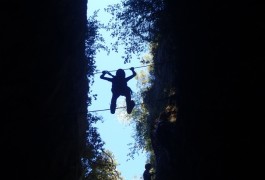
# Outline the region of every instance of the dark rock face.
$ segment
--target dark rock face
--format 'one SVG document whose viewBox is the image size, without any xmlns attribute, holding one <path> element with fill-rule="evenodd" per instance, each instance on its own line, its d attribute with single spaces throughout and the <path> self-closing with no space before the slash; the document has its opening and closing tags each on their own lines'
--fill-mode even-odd
<svg viewBox="0 0 265 180">
<path fill-rule="evenodd" d="M 155 178 L 159 180 L 160 179 L 176 179 L 177 177 L 177 172 L 176 174 L 177 166 L 177 146 L 176 139 L 177 141 L 176 120 L 176 109 L 169 108 L 171 109 L 163 111 L 155 122 L 154 128 L 151 134 L 151 139 L 152 145 L 154 152 L 156 161 L 155 164 L 156 169 Z"/>
<path fill-rule="evenodd" d="M 254 176 L 261 175 L 261 168 L 258 164 L 259 161 L 263 162 L 264 148 L 264 130 L 260 121 L 264 111 L 259 104 L 264 104 L 264 88 L 260 84 L 264 82 L 265 62 L 265 47 L 264 3 L 239 1 L 241 2 L 205 1 L 168 1 L 168 9 L 171 19 L 166 19 L 170 22 L 166 33 L 175 44 L 176 80 L 177 97 L 176 99 L 178 110 L 176 125 L 176 157 L 177 161 L 176 168 L 169 173 L 165 173 L 161 180 L 170 179 L 186 180 L 207 179 L 255 179 Z M 169 54 L 170 49 L 164 48 L 164 54 Z"/>
<path fill-rule="evenodd" d="M 252 151 L 254 139 L 260 137 L 253 138 L 253 125 L 250 121 L 259 117 L 261 113 L 258 103 L 265 96 L 260 93 L 259 85 L 261 80 L 264 75 L 264 62 L 259 61 L 264 58 L 264 35 L 260 32 L 264 31 L 264 21 L 260 24 L 263 12 L 260 8 L 263 5 L 247 2 L 234 3 L 218 2 L 212 2 L 208 1 L 207 4 L 199 3 L 195 9 L 188 8 L 189 14 L 186 18 L 180 25 L 183 29 L 180 37 L 180 41 L 179 84 L 180 88 L 179 115 L 179 119 L 183 121 L 186 133 L 185 135 L 187 142 L 183 142 L 185 148 L 183 161 L 186 162 L 187 157 L 191 157 L 191 164 L 187 164 L 183 167 L 182 176 L 183 179 L 222 179 L 253 178 L 256 174 L 254 170 L 255 158 L 251 157 L 256 151 Z"/>
<path fill-rule="evenodd" d="M 58 179 L 71 180 L 78 179 L 80 172 L 80 149 L 82 145 L 81 139 L 83 138 L 84 129 L 81 129 L 81 124 L 85 122 L 87 91 L 86 71 L 87 65 L 85 61 L 84 50 L 84 45 L 86 22 L 86 0 L 76 0 L 20 1 L 1 1 L 1 64 L 0 68 L 1 74 L 1 128 L 1 143 L 2 155 L 1 159 L 3 174 L 12 179 L 43 179 L 47 180 Z"/>
</svg>

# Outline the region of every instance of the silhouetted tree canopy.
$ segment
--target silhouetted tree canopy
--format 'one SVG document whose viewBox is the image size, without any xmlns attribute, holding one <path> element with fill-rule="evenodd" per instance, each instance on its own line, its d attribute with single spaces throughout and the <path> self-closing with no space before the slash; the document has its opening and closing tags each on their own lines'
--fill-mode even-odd
<svg viewBox="0 0 265 180">
<path fill-rule="evenodd" d="M 156 40 L 159 30 L 158 26 L 160 22 L 160 18 L 162 15 L 164 7 L 164 1 L 158 0 L 143 0 L 139 1 L 133 0 L 123 0 L 121 3 L 108 6 L 105 10 L 110 13 L 113 17 L 110 21 L 106 28 L 112 31 L 111 36 L 113 37 L 117 37 L 117 41 L 113 45 L 112 49 L 117 51 L 120 44 L 125 45 L 125 51 L 124 62 L 127 63 L 131 60 L 133 54 L 137 54 L 139 58 L 140 53 L 147 49 L 147 43 L 151 42 Z"/>
<path fill-rule="evenodd" d="M 102 179 L 107 180 L 117 180 L 122 179 L 120 173 L 116 169 L 117 163 L 114 158 L 113 154 L 109 151 L 104 149 L 104 143 L 101 138 L 96 127 L 93 127 L 94 124 L 103 118 L 87 113 L 87 122 L 88 120 L 86 131 L 86 143 L 83 154 L 82 159 L 83 168 L 84 168 L 82 179 L 85 180 L 89 180 L 93 179 L 98 180 Z M 97 10 L 92 17 L 89 17 L 87 24 L 87 31 L 85 44 L 86 46 L 86 55 L 89 67 L 88 69 L 87 76 L 90 87 L 94 84 L 94 73 L 96 68 L 95 63 L 95 58 L 96 52 L 102 49 L 108 51 L 108 48 L 104 44 L 104 39 L 98 31 L 100 24 L 96 19 L 97 15 Z M 92 98 L 96 99 L 97 94 L 93 94 L 91 90 L 89 90 L 88 95 L 88 99 L 87 103 L 89 107 L 91 104 Z"/>
</svg>

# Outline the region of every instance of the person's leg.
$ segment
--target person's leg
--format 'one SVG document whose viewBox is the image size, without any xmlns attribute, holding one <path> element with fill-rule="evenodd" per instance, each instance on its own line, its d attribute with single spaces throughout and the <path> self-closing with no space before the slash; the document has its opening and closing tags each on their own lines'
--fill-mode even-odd
<svg viewBox="0 0 265 180">
<path fill-rule="evenodd" d="M 125 93 L 126 100 L 127 112 L 129 115 L 131 113 L 133 108 L 134 108 L 135 105 L 134 101 L 131 100 L 131 91 L 129 87 L 128 89 Z"/>
<path fill-rule="evenodd" d="M 112 114 L 114 114 L 116 109 L 116 103 L 117 99 L 119 96 L 119 95 L 115 93 L 116 94 L 113 93 L 111 101 L 110 109 Z"/>
<path fill-rule="evenodd" d="M 131 100 L 131 94 L 128 90 L 125 94 L 126 100 L 126 105 L 128 106 L 130 104 Z"/>
</svg>

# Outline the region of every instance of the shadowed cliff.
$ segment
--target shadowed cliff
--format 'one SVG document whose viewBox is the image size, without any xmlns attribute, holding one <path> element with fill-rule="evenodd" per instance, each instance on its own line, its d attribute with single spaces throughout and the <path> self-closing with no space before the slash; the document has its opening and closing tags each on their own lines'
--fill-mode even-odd
<svg viewBox="0 0 265 180">
<path fill-rule="evenodd" d="M 265 65 L 264 60 L 265 56 L 264 47 L 265 38 L 264 33 L 264 4 L 250 1 L 233 2 L 209 1 L 192 1 L 167 1 L 166 13 L 160 42 L 156 51 L 155 62 L 160 63 L 171 61 L 169 65 L 157 66 L 157 74 L 152 97 L 158 96 L 159 88 L 161 92 L 171 80 L 175 80 L 175 84 L 171 83 L 170 88 L 176 89 L 176 97 L 174 101 L 177 105 L 177 114 L 176 123 L 170 128 L 166 125 L 160 127 L 166 129 L 156 129 L 154 131 L 169 132 L 175 127 L 175 132 L 170 135 L 156 133 L 153 139 L 158 138 L 160 143 L 153 148 L 158 149 L 156 153 L 157 178 L 162 180 L 169 179 L 187 179 L 191 180 L 200 179 L 239 179 L 243 178 L 252 179 L 261 175 L 262 170 L 257 162 L 263 162 L 264 150 L 264 129 L 261 125 L 260 119 L 264 111 L 260 104 L 264 104 L 264 89 L 261 85 L 264 80 Z M 159 112 L 163 112 L 170 103 L 169 102 Z M 161 145 L 165 150 L 159 150 Z M 153 105 L 150 109 L 157 107 Z"/>
<path fill-rule="evenodd" d="M 86 0 L 79 0 L 75 1 L 71 0 L 25 1 L 16 1 L 5 1 L 1 3 L 1 101 L 1 123 L 1 142 L 2 156 L 1 160 L 4 174 L 11 179 L 58 179 L 71 180 L 78 179 L 80 172 L 80 150 L 83 142 L 80 142 L 84 136 L 84 126 L 86 110 L 87 87 L 86 72 L 87 65 L 85 60 L 84 51 L 84 45 L 86 22 Z"/>
</svg>

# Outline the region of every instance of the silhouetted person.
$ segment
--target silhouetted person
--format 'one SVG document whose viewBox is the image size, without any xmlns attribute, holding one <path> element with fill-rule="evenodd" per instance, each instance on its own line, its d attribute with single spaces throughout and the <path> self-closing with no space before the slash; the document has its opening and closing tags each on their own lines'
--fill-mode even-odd
<svg viewBox="0 0 265 180">
<path fill-rule="evenodd" d="M 151 178 L 153 175 L 154 174 L 150 172 L 150 171 L 152 167 L 150 163 L 147 163 L 145 166 L 145 170 L 143 174 L 143 179 L 146 180 L 151 180 Z"/>
<path fill-rule="evenodd" d="M 125 77 L 125 71 L 121 69 L 118 69 L 116 72 L 116 76 L 113 75 L 107 71 L 103 71 L 101 76 L 99 77 L 102 79 L 112 82 L 112 87 L 111 92 L 112 90 L 112 96 L 110 108 L 112 114 L 116 113 L 115 112 L 116 106 L 116 102 L 119 96 L 125 96 L 126 98 L 127 113 L 130 114 L 135 105 L 134 101 L 132 99 L 131 101 L 131 96 L 132 90 L 127 86 L 127 82 L 135 76 L 136 76 L 136 72 L 135 72 L 133 67 L 131 67 L 130 70 L 131 70 L 133 74 L 131 76 Z M 105 74 L 107 74 L 111 76 L 112 78 L 105 77 Z"/>
</svg>

